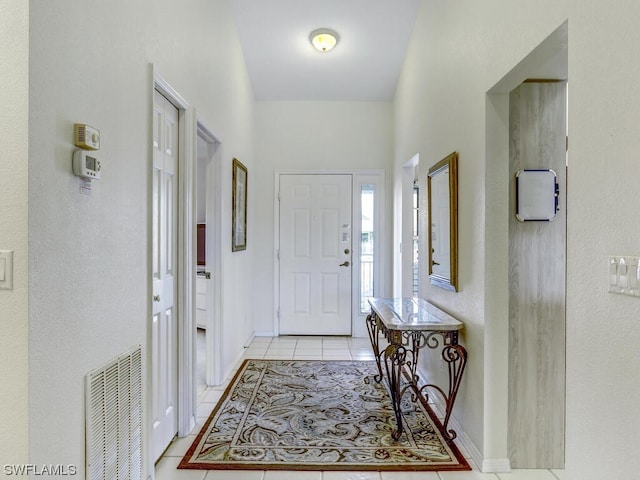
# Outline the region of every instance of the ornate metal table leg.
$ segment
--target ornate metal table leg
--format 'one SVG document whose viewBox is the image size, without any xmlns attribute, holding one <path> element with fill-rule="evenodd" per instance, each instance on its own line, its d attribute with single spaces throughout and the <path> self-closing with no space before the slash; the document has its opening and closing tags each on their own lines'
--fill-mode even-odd
<svg viewBox="0 0 640 480">
<path fill-rule="evenodd" d="M 379 350 L 379 330 L 378 322 L 374 311 L 366 317 L 366 324 L 372 348 L 375 358 L 378 371 L 378 375 L 374 376 L 374 380 L 379 384 L 382 379 L 383 375 L 381 366 L 381 362 L 380 358 L 381 354 Z"/>
<path fill-rule="evenodd" d="M 413 390 L 417 391 L 418 387 L 419 377 L 417 374 L 417 369 L 419 357 L 419 351 L 424 345 L 425 338 L 422 332 L 409 332 L 407 335 L 408 343 L 411 348 L 409 351 L 411 357 L 406 363 L 409 369 L 410 382 L 413 386 Z"/>
<path fill-rule="evenodd" d="M 448 425 L 455 402 L 467 361 L 467 350 L 462 346 L 457 344 L 455 336 L 450 336 L 449 338 L 445 335 L 445 341 L 451 342 L 442 348 L 442 357 L 448 368 L 449 383 L 447 392 L 437 385 L 433 384 L 426 384 L 420 387 L 419 394 L 422 399 L 429 402 L 429 389 L 433 389 L 439 392 L 445 402 L 445 416 L 440 429 L 445 439 L 450 442 L 457 438 L 457 433 L 453 430 L 448 430 Z M 435 338 L 429 335 L 429 340 L 425 343 L 431 348 L 437 348 L 437 342 L 430 342 Z"/>
<path fill-rule="evenodd" d="M 467 360 L 467 351 L 463 346 L 455 344 L 443 347 L 442 355 L 444 360 L 448 365 L 449 379 L 449 390 L 448 394 L 445 398 L 446 402 L 446 411 L 445 418 L 443 422 L 443 431 L 446 439 L 450 441 L 454 440 L 458 434 L 453 430 L 447 430 L 448 425 L 450 418 L 460 385 L 461 379 L 465 369 Z"/>
<path fill-rule="evenodd" d="M 389 391 L 394 412 L 396 419 L 397 428 L 392 434 L 393 440 L 398 440 L 403 432 L 403 427 L 401 407 L 401 402 L 404 390 L 402 387 L 402 376 L 407 352 L 405 347 L 392 342 L 384 351 L 385 369 L 387 376 Z"/>
</svg>

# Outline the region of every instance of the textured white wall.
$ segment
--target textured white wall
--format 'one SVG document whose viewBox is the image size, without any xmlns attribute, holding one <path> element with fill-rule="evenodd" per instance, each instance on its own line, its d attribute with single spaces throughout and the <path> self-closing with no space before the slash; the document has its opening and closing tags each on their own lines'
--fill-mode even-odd
<svg viewBox="0 0 640 480">
<path fill-rule="evenodd" d="M 150 163 L 152 65 L 188 101 L 197 108 L 203 122 L 223 140 L 223 175 L 227 177 L 224 210 L 230 210 L 231 156 L 237 156 L 252 169 L 252 95 L 226 0 L 204 1 L 143 1 L 87 2 L 38 0 L 31 2 L 31 52 L 29 185 L 30 273 L 30 450 L 32 463 L 76 464 L 83 473 L 84 454 L 83 375 L 135 344 L 147 345 L 150 288 L 148 280 Z M 225 345 L 224 359 L 235 358 L 252 330 L 250 303 L 245 301 L 243 286 L 250 282 L 250 251 L 231 257 L 229 239 L 224 246 L 225 302 L 223 316 L 236 334 Z M 79 195 L 78 180 L 71 172 L 72 132 L 73 122 L 85 122 L 101 130 L 102 179 L 94 182 L 91 196 Z M 229 229 L 230 214 L 224 215 L 224 228 Z M 52 441 L 52 434 L 65 441 Z"/>
<path fill-rule="evenodd" d="M 364 169 L 383 169 L 390 172 L 392 153 L 392 108 L 389 102 L 257 102 L 255 116 L 256 178 L 253 188 L 256 213 L 253 233 L 259 241 L 255 243 L 254 270 L 254 291 L 255 331 L 267 333 L 273 331 L 274 233 L 274 171 L 292 169 L 320 170 L 325 169 L 345 170 Z M 387 213 L 387 225 L 390 230 L 391 220 L 390 213 Z M 390 267 L 385 268 L 390 277 Z M 388 201 L 387 212 L 390 206 Z"/>
<path fill-rule="evenodd" d="M 640 299 L 615 295 L 607 293 L 607 256 L 619 254 L 640 256 L 640 183 L 640 137 L 637 132 L 640 121 L 640 64 L 636 61 L 640 39 L 637 21 L 640 16 L 640 4 L 627 0 L 610 5 L 605 2 L 572 0 L 569 21 L 569 159 L 567 341 L 567 479 L 630 478 L 640 470 L 640 457 L 636 454 L 640 441 L 640 380 L 638 340 L 640 336 Z"/>
<path fill-rule="evenodd" d="M 638 181 L 640 170 L 637 154 L 640 144 L 636 126 L 640 123 L 638 84 L 640 68 L 635 59 L 640 34 L 633 24 L 640 13 L 640 6 L 630 1 L 608 4 L 594 0 L 542 1 L 534 4 L 502 0 L 447 2 L 425 0 L 416 23 L 395 103 L 395 178 L 400 178 L 402 164 L 416 152 L 420 153 L 422 180 L 429 166 L 451 151 L 459 151 L 460 292 L 455 294 L 427 285 L 423 275 L 422 295 L 466 322 L 464 340 L 470 352 L 469 367 L 455 414 L 486 459 L 506 457 L 503 402 L 496 400 L 496 392 L 484 391 L 499 384 L 507 369 L 496 360 L 506 355 L 503 331 L 486 338 L 488 325 L 496 323 L 494 305 L 504 303 L 504 295 L 491 287 L 504 281 L 505 267 L 487 264 L 493 258 L 492 249 L 500 248 L 501 232 L 487 231 L 486 224 L 501 224 L 502 207 L 485 190 L 486 181 L 501 189 L 500 179 L 484 178 L 488 171 L 494 174 L 493 155 L 503 148 L 489 141 L 507 142 L 499 126 L 504 123 L 504 97 L 485 95 L 550 34 L 569 19 L 569 152 L 567 304 L 567 418 L 566 479 L 626 478 L 640 463 L 632 448 L 639 443 L 640 420 L 635 409 L 640 400 L 640 358 L 636 347 L 639 330 L 638 299 L 607 294 L 607 254 L 640 255 L 637 239 L 640 235 Z"/>
<path fill-rule="evenodd" d="M 159 8 L 154 4 L 156 20 L 163 27 L 156 32 L 156 39 L 146 44 L 149 61 L 153 62 L 156 70 L 196 108 L 198 119 L 221 141 L 222 181 L 222 300 L 222 370 L 227 373 L 238 358 L 254 330 L 252 302 L 247 300 L 247 285 L 251 283 L 254 251 L 259 241 L 254 230 L 254 207 L 253 186 L 260 182 L 254 170 L 253 145 L 253 95 L 232 16 L 228 0 L 176 2 L 166 0 Z M 231 197 L 232 160 L 235 156 L 248 168 L 248 213 L 247 250 L 231 253 Z"/>
<path fill-rule="evenodd" d="M 14 286 L 12 291 L 0 290 L 0 378 L 0 425 L 0 449 L 4 463 L 26 463 L 28 458 L 28 299 L 27 276 L 28 260 L 27 195 L 28 125 L 28 70 L 29 64 L 28 19 L 29 3 L 4 0 L 0 2 L 0 62 L 2 72 L 0 76 L 0 139 L 0 197 L 2 204 L 0 211 L 0 250 L 14 250 Z"/>
</svg>

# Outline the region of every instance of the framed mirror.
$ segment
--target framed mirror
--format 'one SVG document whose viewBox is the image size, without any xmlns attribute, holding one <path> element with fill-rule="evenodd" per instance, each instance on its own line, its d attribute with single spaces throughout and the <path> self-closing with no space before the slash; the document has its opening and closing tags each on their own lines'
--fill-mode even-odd
<svg viewBox="0 0 640 480">
<path fill-rule="evenodd" d="M 453 152 L 430 168 L 428 172 L 427 186 L 428 190 L 428 269 L 430 282 L 439 287 L 454 291 L 458 291 L 458 242 L 457 219 L 458 196 L 457 187 L 457 166 L 458 152 Z"/>
</svg>

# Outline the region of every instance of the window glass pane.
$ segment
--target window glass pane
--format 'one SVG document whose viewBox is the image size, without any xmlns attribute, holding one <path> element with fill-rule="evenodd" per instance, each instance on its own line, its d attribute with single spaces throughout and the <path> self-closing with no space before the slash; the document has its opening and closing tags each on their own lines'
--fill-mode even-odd
<svg viewBox="0 0 640 480">
<path fill-rule="evenodd" d="M 374 265 L 375 227 L 374 223 L 375 213 L 374 209 L 375 189 L 375 185 L 361 185 L 361 232 L 360 255 L 360 313 L 365 314 L 369 312 L 370 308 L 368 304 L 368 299 L 374 296 Z"/>
<path fill-rule="evenodd" d="M 412 290 L 413 296 L 418 296 L 419 292 L 419 283 L 418 254 L 419 250 L 418 246 L 419 232 L 419 188 L 414 185 L 413 192 L 413 243 L 413 279 Z"/>
</svg>

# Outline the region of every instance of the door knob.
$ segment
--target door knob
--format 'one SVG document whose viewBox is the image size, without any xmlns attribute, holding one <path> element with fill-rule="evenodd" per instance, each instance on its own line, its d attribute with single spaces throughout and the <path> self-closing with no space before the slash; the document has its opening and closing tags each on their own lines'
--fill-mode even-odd
<svg viewBox="0 0 640 480">
<path fill-rule="evenodd" d="M 348 267 L 350 265 L 349 261 L 346 261 L 341 264 L 338 266 L 344 267 Z"/>
<path fill-rule="evenodd" d="M 153 301 L 156 302 L 160 302 L 160 295 L 154 295 L 153 297 Z"/>
</svg>

